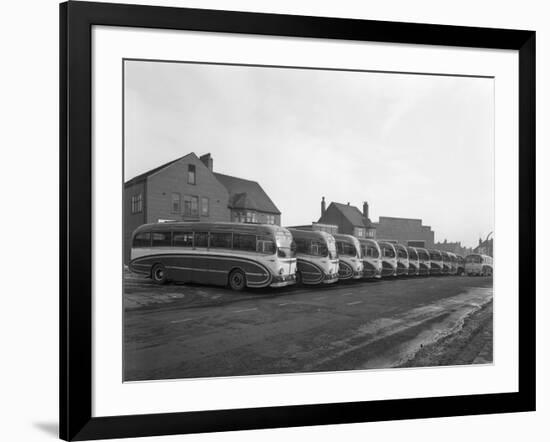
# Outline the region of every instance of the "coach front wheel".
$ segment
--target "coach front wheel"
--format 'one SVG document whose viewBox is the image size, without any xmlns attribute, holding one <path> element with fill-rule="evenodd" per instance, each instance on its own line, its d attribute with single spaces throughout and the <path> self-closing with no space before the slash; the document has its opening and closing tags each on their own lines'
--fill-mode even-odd
<svg viewBox="0 0 550 442">
<path fill-rule="evenodd" d="M 232 290 L 237 291 L 243 291 L 246 286 L 246 278 L 245 273 L 238 269 L 235 269 L 230 273 L 229 278 L 229 285 Z"/>
<path fill-rule="evenodd" d="M 163 265 L 161 264 L 157 264 L 152 268 L 151 275 L 151 276 L 154 282 L 158 284 L 164 284 L 167 282 L 167 278 L 166 271 Z"/>
</svg>

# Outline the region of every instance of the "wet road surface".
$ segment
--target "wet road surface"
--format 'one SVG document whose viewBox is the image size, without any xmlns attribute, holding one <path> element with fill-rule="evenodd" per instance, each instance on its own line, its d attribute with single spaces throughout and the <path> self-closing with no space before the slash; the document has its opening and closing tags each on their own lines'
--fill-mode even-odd
<svg viewBox="0 0 550 442">
<path fill-rule="evenodd" d="M 127 275 L 125 286 L 125 381 L 288 373 L 471 363 L 490 363 L 492 359 L 492 320 L 492 278 L 454 276 L 353 282 L 320 287 L 269 289 L 238 293 L 219 287 L 176 285 L 156 286 L 150 281 Z M 450 355 L 460 344 L 462 358 Z M 478 342 L 468 354 L 469 341 Z M 483 321 L 476 319 L 484 312 Z M 427 357 L 427 348 L 433 349 Z"/>
</svg>

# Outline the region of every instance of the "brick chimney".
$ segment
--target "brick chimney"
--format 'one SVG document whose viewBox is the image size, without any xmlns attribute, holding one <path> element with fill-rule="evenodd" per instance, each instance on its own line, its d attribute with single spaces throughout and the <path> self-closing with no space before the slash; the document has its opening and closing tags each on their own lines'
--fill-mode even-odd
<svg viewBox="0 0 550 442">
<path fill-rule="evenodd" d="M 321 203 L 321 217 L 323 217 L 326 211 L 326 207 L 325 198 L 323 195 Z"/>
<path fill-rule="evenodd" d="M 369 207 L 368 202 L 364 201 L 363 204 L 363 217 L 368 219 L 369 217 Z"/>
<path fill-rule="evenodd" d="M 201 156 L 200 159 L 211 172 L 213 172 L 213 158 L 212 158 L 210 153 L 208 153 Z"/>
</svg>

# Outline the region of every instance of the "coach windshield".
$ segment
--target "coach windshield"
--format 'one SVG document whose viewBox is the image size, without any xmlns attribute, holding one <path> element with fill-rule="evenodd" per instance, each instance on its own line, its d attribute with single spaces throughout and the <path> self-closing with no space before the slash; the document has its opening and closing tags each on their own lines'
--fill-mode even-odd
<svg viewBox="0 0 550 442">
<path fill-rule="evenodd" d="M 293 239 L 292 235 L 289 231 L 281 230 L 275 233 L 277 248 L 279 257 L 291 258 L 295 256 L 296 248 Z"/>
</svg>

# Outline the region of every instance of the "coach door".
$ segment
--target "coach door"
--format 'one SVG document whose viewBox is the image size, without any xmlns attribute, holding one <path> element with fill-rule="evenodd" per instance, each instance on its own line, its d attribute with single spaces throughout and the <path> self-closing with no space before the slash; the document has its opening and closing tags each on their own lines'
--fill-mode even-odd
<svg viewBox="0 0 550 442">
<path fill-rule="evenodd" d="M 194 259 L 193 258 L 193 232 L 183 231 L 173 231 L 173 248 L 177 253 L 174 254 L 173 262 L 173 266 L 170 270 L 170 273 L 174 275 L 172 279 L 184 282 L 188 282 L 193 280 L 192 268 Z"/>
<path fill-rule="evenodd" d="M 191 273 L 191 281 L 196 283 L 205 284 L 211 283 L 209 271 L 210 269 L 210 258 L 211 260 L 209 249 L 209 232 L 194 232 L 194 253 L 190 263 Z"/>
</svg>

